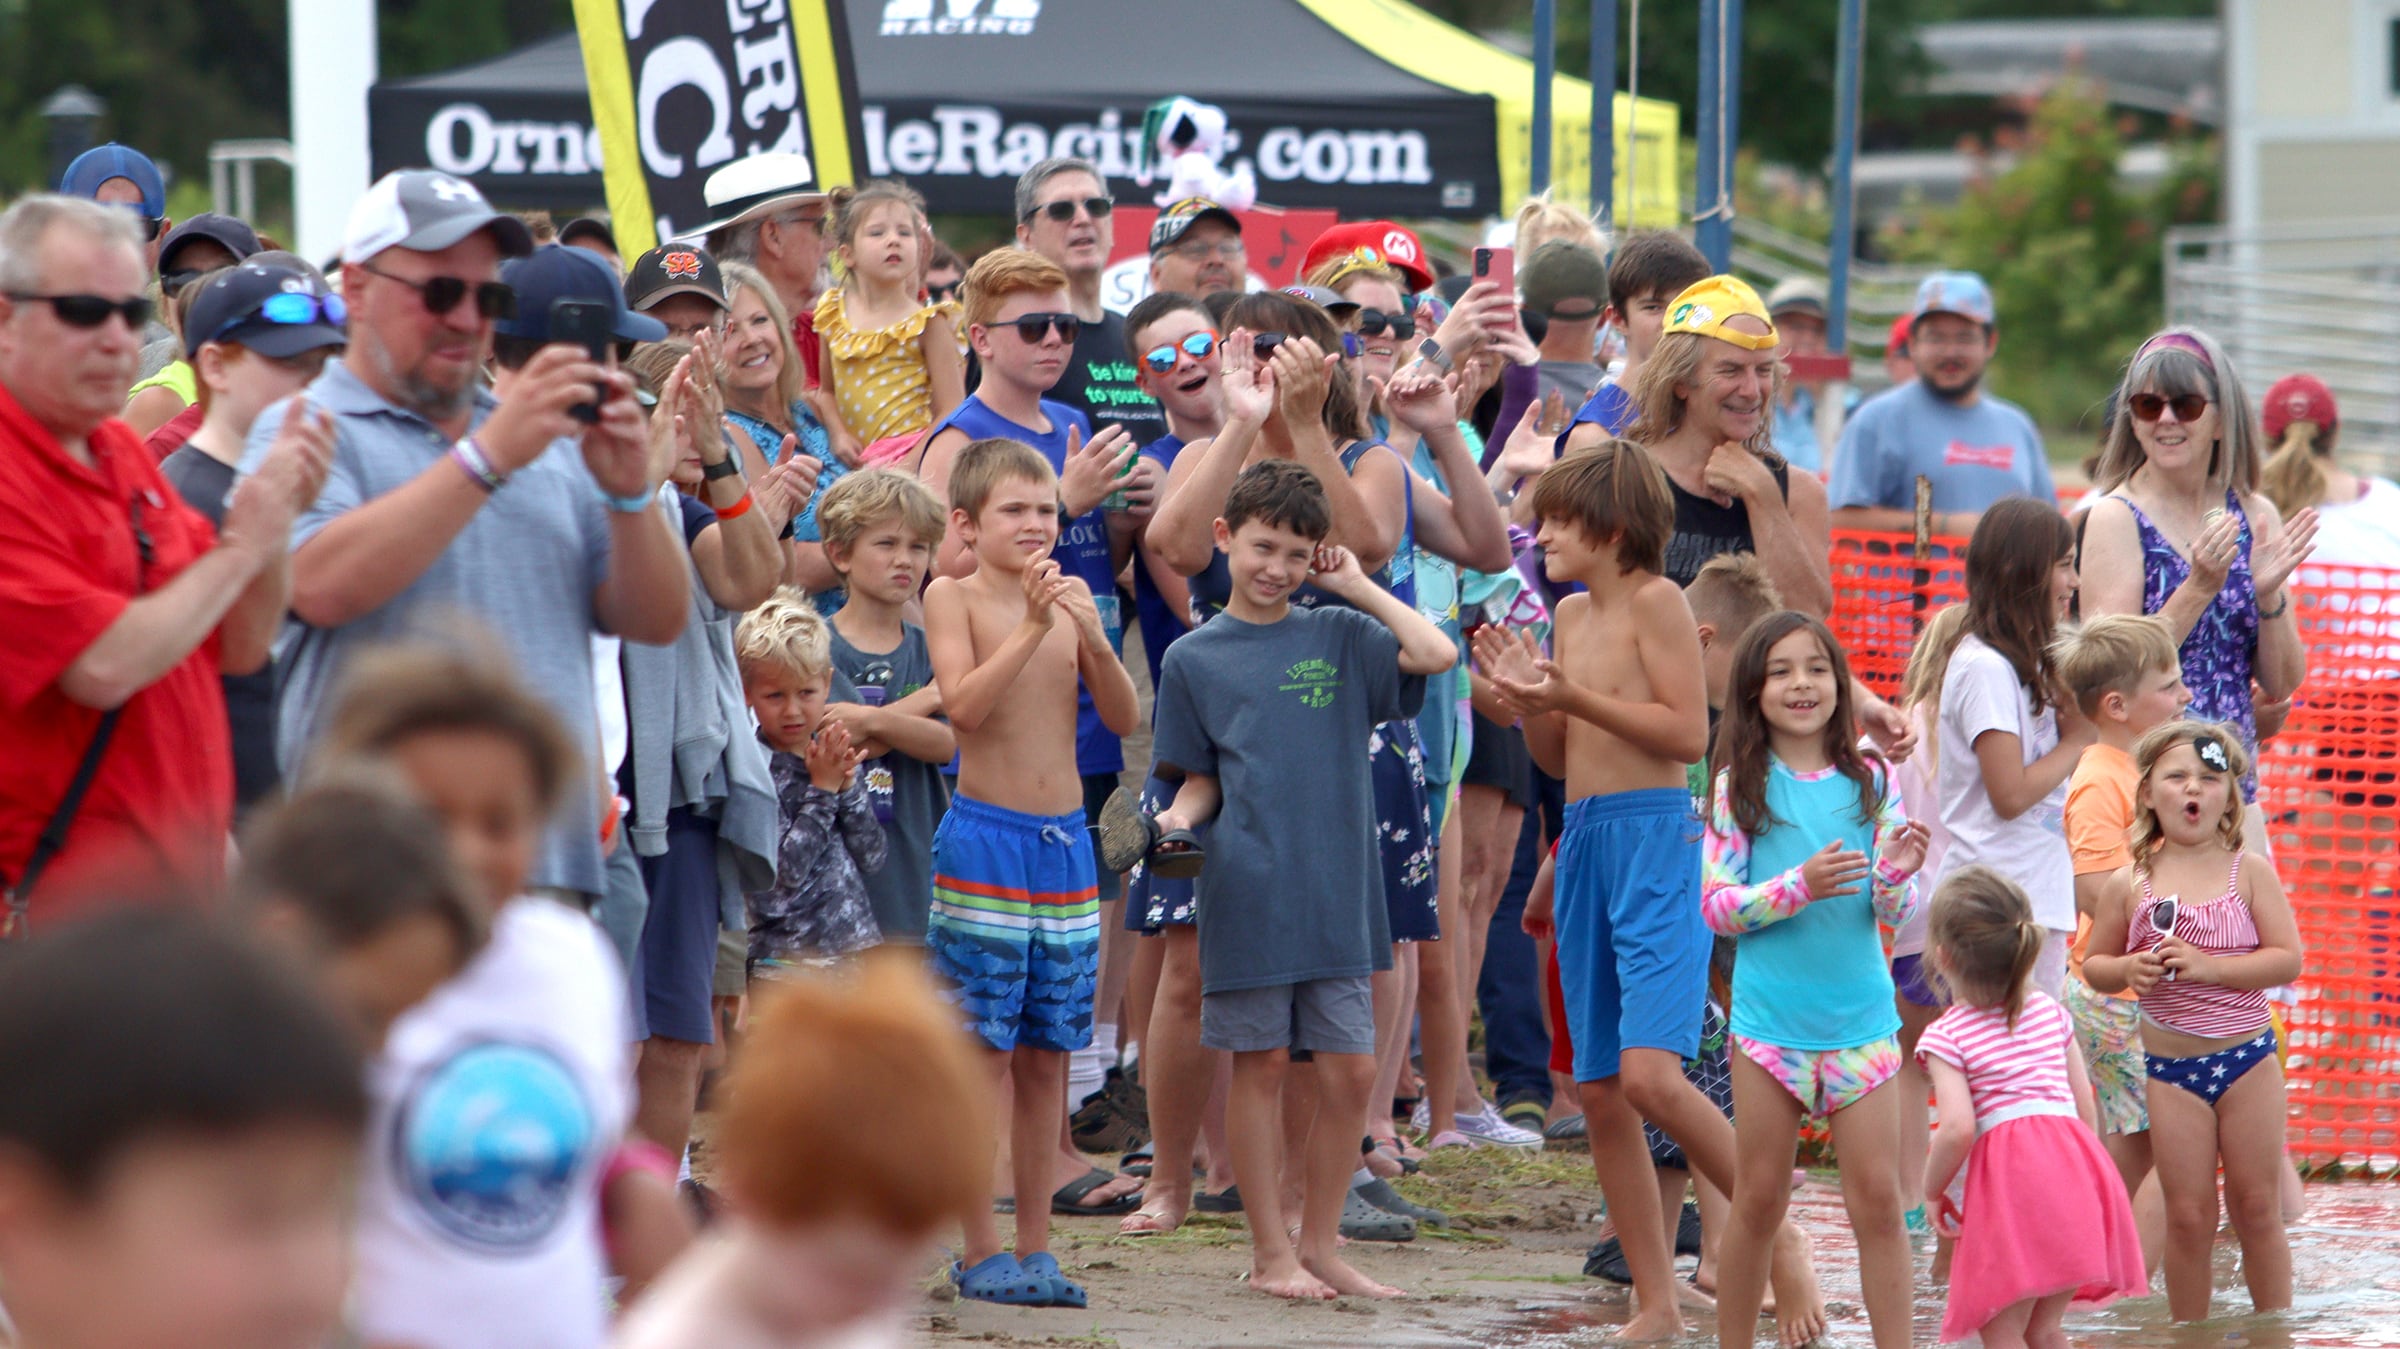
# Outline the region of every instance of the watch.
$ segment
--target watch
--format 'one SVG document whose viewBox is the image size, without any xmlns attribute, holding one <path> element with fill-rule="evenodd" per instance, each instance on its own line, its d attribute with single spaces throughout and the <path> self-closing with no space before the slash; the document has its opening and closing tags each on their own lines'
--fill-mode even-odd
<svg viewBox="0 0 2400 1349">
<path fill-rule="evenodd" d="M 729 453 L 726 458 L 713 464 L 704 464 L 703 475 L 705 481 L 714 481 L 729 477 L 741 476 L 741 468 L 736 459 Z"/>
<path fill-rule="evenodd" d="M 1435 366 L 1445 374 L 1453 372 L 1453 362 L 1440 343 L 1435 338 L 1427 337 L 1420 342 L 1417 349 L 1419 356 Z"/>
</svg>

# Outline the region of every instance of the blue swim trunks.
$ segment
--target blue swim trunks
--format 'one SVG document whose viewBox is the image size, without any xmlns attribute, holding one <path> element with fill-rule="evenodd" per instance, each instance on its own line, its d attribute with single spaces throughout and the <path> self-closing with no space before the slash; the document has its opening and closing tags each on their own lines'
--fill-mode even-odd
<svg viewBox="0 0 2400 1349">
<path fill-rule="evenodd" d="M 1698 1053 L 1712 940 L 1701 917 L 1701 827 L 1685 788 L 1656 788 L 1587 797 L 1568 804 L 1556 866 L 1555 915 L 1563 999 L 1574 1048 L 1574 1078 L 1593 1082 L 1618 1075 L 1624 1048 L 1657 1049 L 1688 1059 Z"/>
<path fill-rule="evenodd" d="M 1044 817 L 1001 808 L 963 796 L 955 797 L 932 842 L 933 900 L 926 942 L 935 972 L 948 983 L 973 1035 L 1002 1053 L 1020 1046 L 1064 1052 L 1085 1048 L 1091 1039 L 1098 965 L 1099 905 L 1095 860 L 1082 810 Z"/>
</svg>

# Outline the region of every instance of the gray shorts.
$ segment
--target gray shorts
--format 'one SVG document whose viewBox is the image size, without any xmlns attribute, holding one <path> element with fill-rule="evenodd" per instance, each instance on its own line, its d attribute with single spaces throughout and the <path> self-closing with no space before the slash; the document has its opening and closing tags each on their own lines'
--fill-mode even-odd
<svg viewBox="0 0 2400 1349">
<path fill-rule="evenodd" d="M 1304 1062 L 1318 1053 L 1373 1055 L 1376 1048 L 1374 1010 L 1369 976 L 1362 975 L 1203 994 L 1201 1041 L 1204 1047 L 1239 1052 L 1289 1049 L 1292 1060 Z"/>
</svg>

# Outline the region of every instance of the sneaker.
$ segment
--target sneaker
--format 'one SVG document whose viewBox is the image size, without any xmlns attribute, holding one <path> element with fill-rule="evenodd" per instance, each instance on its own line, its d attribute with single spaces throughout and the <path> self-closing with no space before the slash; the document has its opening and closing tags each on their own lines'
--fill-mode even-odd
<svg viewBox="0 0 2400 1349">
<path fill-rule="evenodd" d="M 1544 1102 L 1532 1097 L 1519 1097 L 1500 1104 L 1501 1118 L 1518 1127 L 1538 1132 L 1546 1126 L 1548 1110 Z"/>
<path fill-rule="evenodd" d="M 1545 1140 L 1541 1133 L 1515 1125 L 1504 1119 L 1496 1108 L 1487 1104 L 1483 1109 L 1473 1114 L 1460 1113 L 1456 1118 L 1457 1130 L 1479 1144 L 1517 1149 L 1539 1149 Z"/>
<path fill-rule="evenodd" d="M 1430 1130 L 1430 1110 L 1429 1103 L 1421 1097 L 1415 1104 L 1410 1114 L 1410 1126 L 1422 1133 Z"/>
</svg>

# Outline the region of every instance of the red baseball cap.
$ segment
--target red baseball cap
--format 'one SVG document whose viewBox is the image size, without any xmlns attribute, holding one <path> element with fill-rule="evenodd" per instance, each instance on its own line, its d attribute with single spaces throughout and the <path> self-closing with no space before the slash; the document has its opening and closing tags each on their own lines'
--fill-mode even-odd
<svg viewBox="0 0 2400 1349">
<path fill-rule="evenodd" d="M 2309 374 L 2297 373 L 2285 377 L 2270 387 L 2262 403 L 2261 414 L 2266 437 L 2270 443 L 2279 441 L 2290 424 L 2296 421 L 2311 421 L 2324 430 L 2330 430 L 2337 425 L 2338 411 L 2333 394 L 2322 381 Z"/>
<path fill-rule="evenodd" d="M 1913 324 L 1913 315 L 1903 314 L 1895 319 L 1887 337 L 1887 354 L 1892 352 L 1907 353 Z"/>
<path fill-rule="evenodd" d="M 1304 275 L 1314 271 L 1320 264 L 1335 258 L 1353 258 L 1365 264 L 1384 266 L 1400 272 L 1412 292 L 1432 289 L 1436 279 L 1425 261 L 1424 250 L 1413 231 L 1389 221 L 1377 220 L 1335 225 L 1316 238 L 1304 253 L 1301 270 Z"/>
</svg>

